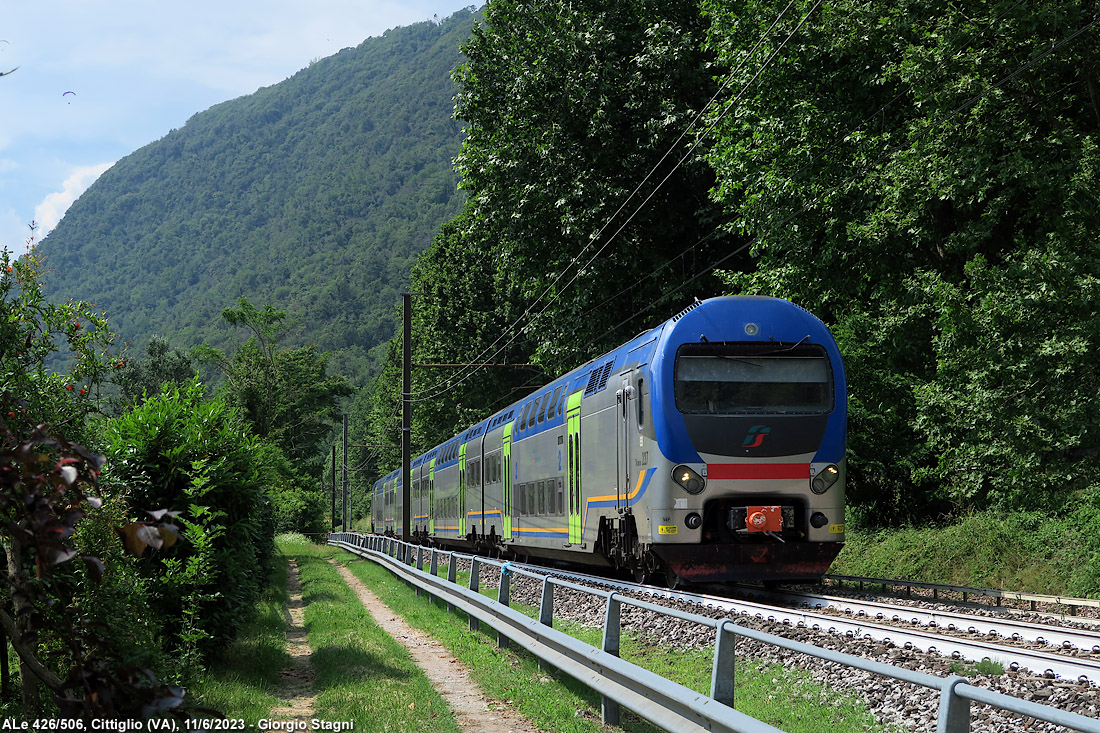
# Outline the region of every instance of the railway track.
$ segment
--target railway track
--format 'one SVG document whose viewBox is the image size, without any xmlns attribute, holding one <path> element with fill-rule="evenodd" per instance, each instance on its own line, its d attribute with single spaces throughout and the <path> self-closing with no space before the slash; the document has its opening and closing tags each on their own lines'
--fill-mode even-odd
<svg viewBox="0 0 1100 733">
<path fill-rule="evenodd" d="M 784 627 L 809 630 L 821 634 L 848 637 L 900 649 L 976 663 L 987 659 L 999 663 L 1010 672 L 1095 687 L 1100 683 L 1100 634 L 1045 624 L 1036 624 L 1008 616 L 997 618 L 959 612 L 927 610 L 909 606 L 784 591 L 753 590 L 756 600 L 674 590 L 534 566 L 523 566 L 534 572 L 549 573 L 575 581 L 643 596 L 656 603 L 684 604 L 706 609 L 712 614 L 760 619 Z"/>
</svg>

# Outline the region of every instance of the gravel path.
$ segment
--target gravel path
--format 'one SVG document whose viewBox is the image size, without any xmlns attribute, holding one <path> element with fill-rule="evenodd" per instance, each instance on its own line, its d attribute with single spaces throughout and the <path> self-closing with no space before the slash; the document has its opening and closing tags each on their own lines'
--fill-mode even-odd
<svg viewBox="0 0 1100 733">
<path fill-rule="evenodd" d="M 537 733 L 538 729 L 523 715 L 486 695 L 471 679 L 469 669 L 429 635 L 408 625 L 401 617 L 394 614 L 388 607 L 345 567 L 334 562 L 344 579 L 353 590 L 381 628 L 408 649 L 414 660 L 451 707 L 457 721 L 464 733 Z"/>
<path fill-rule="evenodd" d="M 278 721 L 292 720 L 297 721 L 310 721 L 314 716 L 314 704 L 316 697 L 313 689 L 316 675 L 312 665 L 310 649 L 303 620 L 304 608 L 297 565 L 294 560 L 289 560 L 287 582 L 289 599 L 286 619 L 288 651 L 291 657 L 291 664 L 283 670 L 280 688 L 275 694 L 287 704 L 272 709 L 270 719 Z"/>
</svg>

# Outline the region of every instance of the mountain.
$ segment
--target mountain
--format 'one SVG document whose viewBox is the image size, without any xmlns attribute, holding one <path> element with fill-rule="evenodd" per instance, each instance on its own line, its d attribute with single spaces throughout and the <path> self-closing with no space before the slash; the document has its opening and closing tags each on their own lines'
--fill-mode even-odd
<svg viewBox="0 0 1100 733">
<path fill-rule="evenodd" d="M 183 126 L 117 162 L 74 203 L 55 230 L 38 245 L 50 269 L 46 287 L 51 298 L 89 300 L 110 317 L 115 331 L 139 348 L 155 333 L 181 349 L 204 343 L 220 348 L 238 339 L 219 314 L 243 295 L 259 308 L 267 304 L 287 312 L 292 325 L 284 343 L 289 346 L 312 344 L 333 353 L 331 368 L 362 384 L 372 369 L 371 351 L 394 333 L 394 310 L 414 259 L 430 242 L 440 225 L 459 212 L 463 199 L 452 164 L 463 138 L 460 126 L 452 119 L 454 88 L 449 72 L 462 61 L 459 47 L 472 30 L 476 13 L 465 9 L 445 20 L 397 28 L 310 65 L 287 80 L 196 114 Z"/>
</svg>

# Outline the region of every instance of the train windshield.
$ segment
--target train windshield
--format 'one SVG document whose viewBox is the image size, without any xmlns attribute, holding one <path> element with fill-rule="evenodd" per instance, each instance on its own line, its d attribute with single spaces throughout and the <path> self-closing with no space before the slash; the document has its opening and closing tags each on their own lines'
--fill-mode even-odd
<svg viewBox="0 0 1100 733">
<path fill-rule="evenodd" d="M 770 347 L 766 353 L 760 353 L 760 345 L 724 344 L 684 344 L 678 351 L 675 366 L 675 398 L 679 412 L 691 414 L 823 414 L 831 411 L 833 407 L 831 372 L 825 350 L 815 346 Z"/>
</svg>

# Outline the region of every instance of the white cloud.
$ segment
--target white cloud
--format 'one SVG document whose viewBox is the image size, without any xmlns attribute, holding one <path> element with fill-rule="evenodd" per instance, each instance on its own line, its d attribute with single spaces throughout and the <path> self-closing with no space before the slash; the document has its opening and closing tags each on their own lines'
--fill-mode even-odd
<svg viewBox="0 0 1100 733">
<path fill-rule="evenodd" d="M 48 194 L 42 202 L 35 207 L 35 221 L 39 225 L 38 234 L 39 239 L 45 237 L 59 222 L 69 207 L 99 176 L 113 165 L 113 162 L 87 166 L 75 167 L 62 184 L 64 190 Z"/>
</svg>

